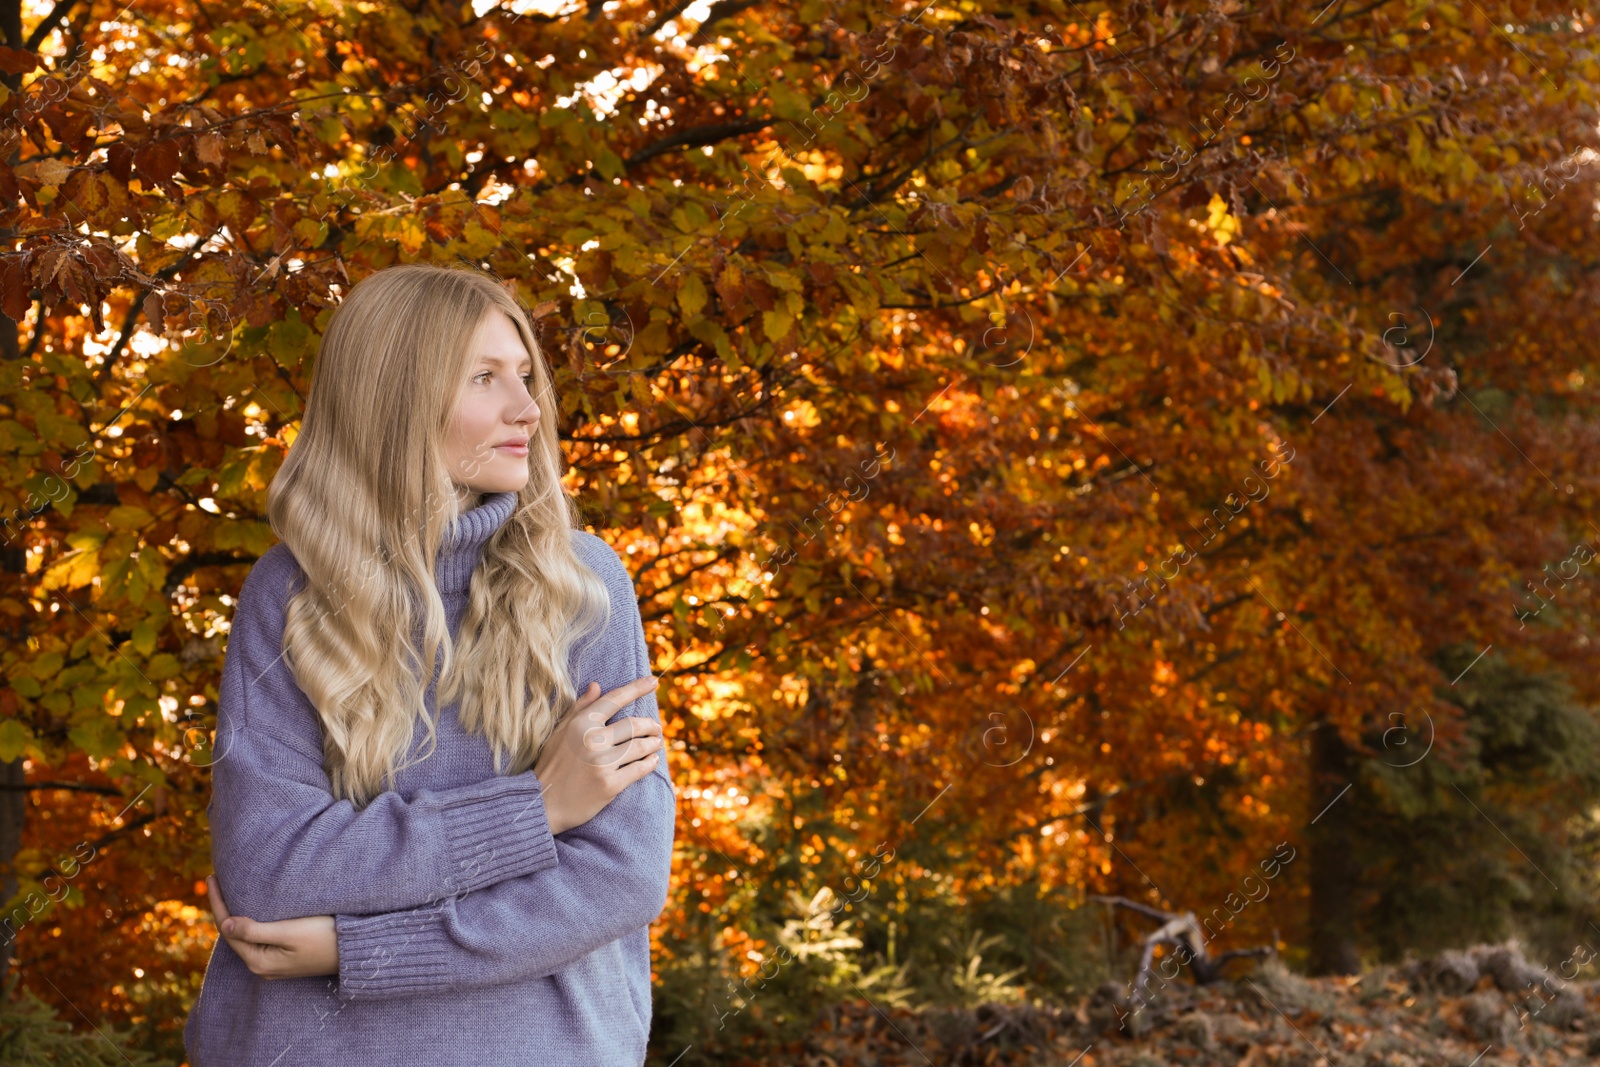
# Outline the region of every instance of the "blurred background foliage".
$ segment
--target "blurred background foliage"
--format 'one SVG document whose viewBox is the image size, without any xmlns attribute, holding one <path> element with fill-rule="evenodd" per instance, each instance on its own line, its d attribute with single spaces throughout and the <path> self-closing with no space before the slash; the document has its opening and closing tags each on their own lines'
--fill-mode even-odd
<svg viewBox="0 0 1600 1067">
<path fill-rule="evenodd" d="M 1169 3 L 630 0 L 205 5 L 197 0 L 0 0 L 0 625 L 0 854 L 12 936 L 0 1056 L 8 1062 L 108 1062 L 107 1045 L 172 1063 L 214 934 L 206 908 L 208 747 L 232 596 L 272 538 L 263 494 L 295 435 L 321 328 L 350 283 L 402 260 L 472 265 L 500 276 L 531 308 L 556 379 L 571 491 L 633 570 L 655 659 L 681 804 L 674 892 L 655 930 L 656 1062 L 768 1062 L 845 1001 L 933 1014 L 985 1004 L 1074 1003 L 1104 983 L 1126 984 L 1150 920 L 1089 901 L 1097 893 L 1213 919 L 1218 949 L 1271 945 L 1298 971 L 1328 974 L 1515 933 L 1548 962 L 1594 934 L 1597 765 L 1594 648 L 1596 234 L 1594 13 L 1554 3 Z M 1274 855 L 1290 855 L 1261 899 L 1233 905 Z"/>
</svg>

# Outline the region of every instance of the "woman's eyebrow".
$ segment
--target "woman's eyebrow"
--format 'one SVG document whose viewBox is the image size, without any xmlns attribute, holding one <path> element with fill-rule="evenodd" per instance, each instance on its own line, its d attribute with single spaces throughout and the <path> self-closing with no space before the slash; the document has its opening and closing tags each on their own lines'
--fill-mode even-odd
<svg viewBox="0 0 1600 1067">
<path fill-rule="evenodd" d="M 497 366 L 504 366 L 512 363 L 512 357 L 502 356 L 493 356 L 485 354 L 479 357 L 479 361 L 480 365 L 485 363 Z M 521 360 L 519 365 L 531 369 L 532 365 L 531 357 L 524 356 Z"/>
</svg>

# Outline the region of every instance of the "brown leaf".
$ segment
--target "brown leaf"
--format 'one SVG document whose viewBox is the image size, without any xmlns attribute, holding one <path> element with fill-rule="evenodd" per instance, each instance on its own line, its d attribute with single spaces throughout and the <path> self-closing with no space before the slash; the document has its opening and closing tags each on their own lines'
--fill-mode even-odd
<svg viewBox="0 0 1600 1067">
<path fill-rule="evenodd" d="M 39 56 L 34 52 L 22 49 L 17 49 L 6 46 L 0 46 L 0 70 L 8 74 L 18 75 L 30 72 L 40 66 Z"/>
<path fill-rule="evenodd" d="M 120 98 L 114 93 L 109 94 L 115 102 L 105 110 L 107 117 L 121 127 L 123 138 L 148 139 L 150 126 L 143 113 L 142 108 L 136 101 Z"/>
<path fill-rule="evenodd" d="M 174 175 L 178 172 L 181 154 L 178 142 L 171 137 L 138 146 L 134 154 L 134 163 L 140 177 L 152 185 L 170 183 Z"/>
<path fill-rule="evenodd" d="M 48 125 L 52 133 L 62 144 L 75 151 L 85 151 L 89 146 L 88 130 L 94 123 L 94 116 L 90 111 L 76 109 L 69 111 L 53 106 L 40 111 L 40 116 Z"/>
<path fill-rule="evenodd" d="M 38 162 L 33 169 L 34 175 L 43 183 L 54 186 L 58 186 L 65 182 L 72 173 L 72 166 L 59 159 L 51 158 Z"/>
<path fill-rule="evenodd" d="M 432 239 L 441 244 L 446 244 L 460 235 L 453 220 L 445 218 L 438 214 L 429 214 L 424 221 L 424 230 Z"/>
<path fill-rule="evenodd" d="M 94 279 L 109 281 L 119 280 L 123 275 L 123 261 L 117 250 L 112 246 L 98 241 L 88 245 L 82 252 L 82 259 L 91 268 Z"/>
<path fill-rule="evenodd" d="M 202 135 L 197 139 L 196 148 L 197 157 L 208 166 L 220 166 L 224 163 L 226 158 L 225 154 L 226 140 L 220 135 L 213 133 L 207 133 Z"/>
<path fill-rule="evenodd" d="M 73 206 L 75 220 L 81 222 L 84 218 L 97 216 L 108 205 L 109 201 L 104 188 L 99 182 L 100 175 L 89 170 L 79 170 L 61 187 L 61 200 Z"/>
<path fill-rule="evenodd" d="M 728 264 L 715 278 L 714 285 L 723 309 L 731 309 L 741 303 L 745 297 L 745 285 L 743 273 L 735 266 Z"/>
<path fill-rule="evenodd" d="M 26 264 L 28 253 L 0 257 L 0 311 L 15 322 L 20 322 L 25 318 L 32 303 L 31 291 L 33 287 L 27 273 Z"/>
<path fill-rule="evenodd" d="M 15 175 L 10 167 L 0 161 L 0 210 L 9 210 L 17 204 L 21 196 L 20 188 Z"/>
<path fill-rule="evenodd" d="M 1151 248 L 1159 254 L 1163 255 L 1167 253 L 1169 245 L 1165 232 L 1158 223 L 1152 220 L 1147 229 L 1147 237 Z"/>
<path fill-rule="evenodd" d="M 1201 180 L 1188 183 L 1178 199 L 1178 207 L 1183 208 L 1190 208 L 1209 202 L 1211 195 L 1209 187 Z"/>
<path fill-rule="evenodd" d="M 990 248 L 989 225 L 987 217 L 980 217 L 974 225 L 972 238 L 970 242 L 970 248 L 981 254 L 986 253 Z"/>
<path fill-rule="evenodd" d="M 56 246 L 46 249 L 39 258 L 36 279 L 38 288 L 47 290 L 55 287 L 56 277 L 64 267 L 66 258 L 66 251 L 62 247 Z"/>
<path fill-rule="evenodd" d="M 756 308 L 763 311 L 771 311 L 775 306 L 775 293 L 772 287 L 758 276 L 751 276 L 746 279 L 745 286 L 747 297 Z"/>
<path fill-rule="evenodd" d="M 159 334 L 164 333 L 164 325 L 165 313 L 163 295 L 153 291 L 148 293 L 143 302 L 143 313 L 153 332 Z"/>
<path fill-rule="evenodd" d="M 116 179 L 124 184 L 128 183 L 132 177 L 135 155 L 134 149 L 122 140 L 111 145 L 107 150 L 107 165 L 110 172 Z"/>
<path fill-rule="evenodd" d="M 579 256 L 576 266 L 576 272 L 579 279 L 587 289 L 602 289 L 611 277 L 613 261 L 611 253 L 603 249 L 594 249 Z"/>
<path fill-rule="evenodd" d="M 279 146 L 297 160 L 300 156 L 299 142 L 295 135 L 294 128 L 291 124 L 276 116 L 266 116 L 261 119 L 262 126 L 270 133 Z M 266 154 L 267 148 L 264 138 L 260 137 L 258 129 L 247 140 L 247 145 L 252 154 Z"/>
<path fill-rule="evenodd" d="M 105 328 L 102 309 L 102 301 L 89 273 L 75 256 L 69 255 L 64 259 L 64 268 L 62 272 L 63 291 L 69 301 L 76 304 L 86 305 L 90 310 L 91 320 L 97 332 L 103 332 Z"/>
<path fill-rule="evenodd" d="M 478 223 L 496 235 L 500 235 L 503 225 L 499 212 L 496 208 L 484 203 L 474 205 Z"/>
</svg>

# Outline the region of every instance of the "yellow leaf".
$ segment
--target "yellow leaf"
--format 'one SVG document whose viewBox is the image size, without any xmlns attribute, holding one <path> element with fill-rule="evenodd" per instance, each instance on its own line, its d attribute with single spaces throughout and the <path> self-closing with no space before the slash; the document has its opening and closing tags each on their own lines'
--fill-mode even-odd
<svg viewBox="0 0 1600 1067">
<path fill-rule="evenodd" d="M 88 585 L 99 572 L 98 561 L 94 553 L 80 551 L 68 554 L 50 566 L 42 577 L 40 585 L 42 591 L 48 591 L 55 588 L 75 588 Z"/>
<path fill-rule="evenodd" d="M 426 235 L 422 220 L 418 217 L 414 216 L 400 220 L 396 236 L 400 244 L 407 254 L 414 255 L 421 249 L 426 241 Z"/>
<path fill-rule="evenodd" d="M 151 658 L 147 663 L 143 672 L 147 678 L 153 681 L 158 681 L 177 676 L 181 671 L 181 664 L 171 653 L 162 653 Z"/>
<path fill-rule="evenodd" d="M 696 318 L 707 303 L 708 296 L 706 288 L 699 275 L 690 273 L 677 293 L 678 302 L 687 318 Z"/>
<path fill-rule="evenodd" d="M 763 313 L 762 325 L 768 340 L 778 342 L 788 335 L 794 320 L 785 307 Z"/>
<path fill-rule="evenodd" d="M 131 639 L 134 647 L 140 654 L 148 657 L 154 653 L 159 634 L 153 621 L 146 619 L 137 624 L 133 630 Z"/>
<path fill-rule="evenodd" d="M 154 520 L 150 512 L 140 507 L 128 505 L 122 505 L 112 509 L 107 516 L 106 520 L 109 526 L 115 529 L 135 530 L 144 527 Z"/>
</svg>

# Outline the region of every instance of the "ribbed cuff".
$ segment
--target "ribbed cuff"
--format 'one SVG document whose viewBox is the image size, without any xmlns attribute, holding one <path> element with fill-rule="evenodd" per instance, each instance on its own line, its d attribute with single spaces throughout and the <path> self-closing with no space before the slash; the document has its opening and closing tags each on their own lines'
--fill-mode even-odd
<svg viewBox="0 0 1600 1067">
<path fill-rule="evenodd" d="M 380 999 L 426 994 L 450 987 L 447 965 L 453 944 L 445 928 L 447 916 L 455 911 L 453 898 L 431 907 L 365 916 L 335 915 L 339 965 L 336 995 L 343 1001 Z"/>
<path fill-rule="evenodd" d="M 550 868 L 559 863 L 556 844 L 548 823 L 539 780 L 530 770 L 507 780 L 514 784 L 499 796 L 460 801 L 442 810 L 448 838 L 450 862 L 445 879 L 451 896 Z"/>
</svg>

